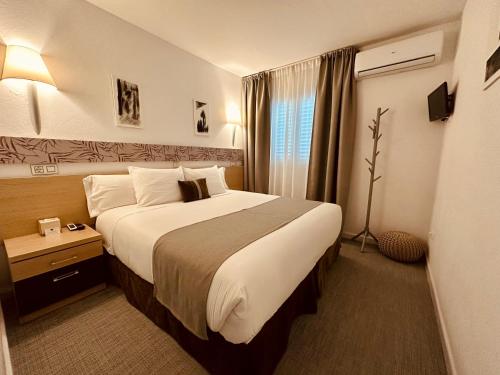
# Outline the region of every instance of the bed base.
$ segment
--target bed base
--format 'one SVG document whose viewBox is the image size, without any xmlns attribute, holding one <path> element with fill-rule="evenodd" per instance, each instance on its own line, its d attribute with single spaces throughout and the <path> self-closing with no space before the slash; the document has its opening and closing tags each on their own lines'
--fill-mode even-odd
<svg viewBox="0 0 500 375">
<path fill-rule="evenodd" d="M 223 375 L 265 375 L 272 374 L 286 350 L 289 334 L 294 320 L 298 315 L 315 313 L 317 309 L 317 300 L 320 296 L 328 268 L 337 258 L 340 248 L 340 237 L 326 252 L 307 276 L 249 344 L 232 344 L 225 340 L 222 335 L 208 330 L 209 340 L 202 340 L 188 330 L 162 305 L 153 297 L 153 285 L 139 277 L 117 258 L 105 252 L 110 278 L 109 282 L 119 286 L 123 290 L 128 302 L 139 310 L 158 326 L 175 339 L 181 347 L 193 357 L 207 370 L 212 374 Z"/>
</svg>

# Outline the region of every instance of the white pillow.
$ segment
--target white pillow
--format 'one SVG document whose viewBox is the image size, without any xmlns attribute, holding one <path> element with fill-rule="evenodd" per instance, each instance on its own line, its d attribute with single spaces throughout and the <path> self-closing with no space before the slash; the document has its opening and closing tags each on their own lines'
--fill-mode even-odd
<svg viewBox="0 0 500 375">
<path fill-rule="evenodd" d="M 210 196 L 223 193 L 226 191 L 217 166 L 215 166 L 208 168 L 192 169 L 183 167 L 184 175 L 185 180 L 189 181 L 198 179 L 205 178 L 206 180 L 208 191 Z"/>
<path fill-rule="evenodd" d="M 138 205 L 143 206 L 149 206 L 178 201 L 182 200 L 181 192 L 177 182 L 184 179 L 182 168 L 170 169 L 154 169 L 135 167 L 129 166 L 129 172 L 132 177 L 133 184 Z"/>
<path fill-rule="evenodd" d="M 83 183 L 86 196 L 88 209 L 90 217 L 95 217 L 112 208 L 128 205 L 137 204 L 131 175 L 91 175 L 83 178 Z"/>
<path fill-rule="evenodd" d="M 225 167 L 219 167 L 218 170 L 222 181 L 225 188 L 225 189 L 229 189 L 229 188 L 225 179 Z"/>
</svg>

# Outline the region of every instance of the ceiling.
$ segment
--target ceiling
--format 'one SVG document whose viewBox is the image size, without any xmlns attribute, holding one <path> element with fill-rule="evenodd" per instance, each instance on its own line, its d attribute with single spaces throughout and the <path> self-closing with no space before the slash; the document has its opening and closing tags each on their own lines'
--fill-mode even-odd
<svg viewBox="0 0 500 375">
<path fill-rule="evenodd" d="M 174 45 L 233 73 L 242 76 L 279 66 L 323 53 L 330 50 L 354 44 L 361 44 L 459 18 L 466 0 L 245 0 L 86 0 L 97 6 L 169 42 Z"/>
</svg>

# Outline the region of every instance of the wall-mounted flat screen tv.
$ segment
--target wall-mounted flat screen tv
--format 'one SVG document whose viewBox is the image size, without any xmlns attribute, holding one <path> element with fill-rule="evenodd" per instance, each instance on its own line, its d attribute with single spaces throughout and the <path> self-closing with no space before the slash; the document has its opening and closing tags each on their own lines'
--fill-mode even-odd
<svg viewBox="0 0 500 375">
<path fill-rule="evenodd" d="M 446 121 L 451 114 L 453 110 L 453 98 L 448 92 L 447 82 L 445 82 L 432 92 L 432 93 L 428 95 L 428 100 L 429 120 L 433 121 L 439 120 Z"/>
</svg>

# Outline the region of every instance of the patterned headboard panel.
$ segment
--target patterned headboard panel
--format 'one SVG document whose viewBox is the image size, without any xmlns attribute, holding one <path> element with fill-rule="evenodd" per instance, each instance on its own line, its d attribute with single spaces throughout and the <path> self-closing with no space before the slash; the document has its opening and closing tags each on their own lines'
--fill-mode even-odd
<svg viewBox="0 0 500 375">
<path fill-rule="evenodd" d="M 0 164 L 32 164 L 55 163 L 124 162 L 155 161 L 170 161 L 174 162 L 185 161 L 221 161 L 228 162 L 232 165 L 243 165 L 243 151 L 239 149 L 232 149 L 190 146 L 181 146 L 154 144 L 126 143 L 91 141 L 68 140 L 36 138 L 8 137 L 0 136 Z"/>
</svg>

